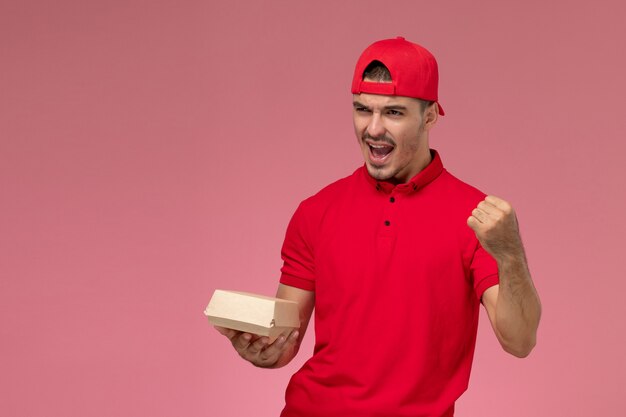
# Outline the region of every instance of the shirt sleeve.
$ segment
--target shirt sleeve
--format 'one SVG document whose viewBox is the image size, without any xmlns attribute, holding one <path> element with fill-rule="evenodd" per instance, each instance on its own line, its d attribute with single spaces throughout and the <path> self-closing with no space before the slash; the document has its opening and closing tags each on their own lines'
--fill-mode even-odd
<svg viewBox="0 0 626 417">
<path fill-rule="evenodd" d="M 306 215 L 306 207 L 303 202 L 299 206 L 293 216 L 288 226 L 281 252 L 283 263 L 281 270 L 281 274 L 280 283 L 309 291 L 314 291 L 315 287 L 315 269 L 314 256 L 312 248 L 312 230 L 309 226 L 311 219 L 310 215 Z"/>
<path fill-rule="evenodd" d="M 480 300 L 485 290 L 490 287 L 499 284 L 499 279 L 497 263 L 493 257 L 477 242 L 476 249 L 470 265 L 470 271 L 475 293 L 478 299 Z"/>
</svg>

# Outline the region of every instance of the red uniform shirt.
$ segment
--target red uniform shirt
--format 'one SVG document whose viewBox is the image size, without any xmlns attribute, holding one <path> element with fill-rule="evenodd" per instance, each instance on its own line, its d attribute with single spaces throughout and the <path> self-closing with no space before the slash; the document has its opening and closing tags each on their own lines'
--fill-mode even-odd
<svg viewBox="0 0 626 417">
<path fill-rule="evenodd" d="M 333 183 L 300 204 L 289 225 L 282 251 L 283 261 L 281 283 L 315 292 L 315 353 L 292 378 L 286 391 L 286 404 L 281 417 L 382 417 L 453 416 L 454 402 L 467 388 L 475 345 L 480 299 L 485 289 L 498 283 L 497 263 L 480 245 L 466 221 L 485 194 L 454 177 L 444 169 L 438 153 L 432 149 L 432 162 L 407 183 L 398 185 L 375 181 L 363 165 L 350 176 Z"/>
</svg>

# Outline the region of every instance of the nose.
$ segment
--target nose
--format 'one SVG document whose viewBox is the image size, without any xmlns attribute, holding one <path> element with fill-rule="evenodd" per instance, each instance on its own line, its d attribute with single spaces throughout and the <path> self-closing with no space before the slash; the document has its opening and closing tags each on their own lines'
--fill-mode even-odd
<svg viewBox="0 0 626 417">
<path fill-rule="evenodd" d="M 373 112 L 366 130 L 369 135 L 373 137 L 377 137 L 385 135 L 385 130 L 382 119 L 380 114 L 376 112 Z"/>
</svg>

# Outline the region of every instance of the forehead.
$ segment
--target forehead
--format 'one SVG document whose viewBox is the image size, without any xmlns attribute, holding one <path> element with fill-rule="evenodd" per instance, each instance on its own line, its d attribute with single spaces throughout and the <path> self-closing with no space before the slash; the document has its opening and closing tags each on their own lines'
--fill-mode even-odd
<svg viewBox="0 0 626 417">
<path fill-rule="evenodd" d="M 419 109 L 420 105 L 418 100 L 413 98 L 407 97 L 363 93 L 359 94 L 353 94 L 353 102 L 362 104 L 369 107 L 374 108 L 397 107 L 404 107 L 408 109 Z"/>
</svg>

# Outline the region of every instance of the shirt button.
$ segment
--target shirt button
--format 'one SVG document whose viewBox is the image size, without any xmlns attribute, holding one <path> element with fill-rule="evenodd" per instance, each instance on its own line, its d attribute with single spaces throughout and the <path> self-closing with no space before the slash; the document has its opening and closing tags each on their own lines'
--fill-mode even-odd
<svg viewBox="0 0 626 417">
<path fill-rule="evenodd" d="M 388 200 L 392 203 L 396 202 L 395 201 L 395 198 L 394 197 L 390 197 L 390 200 Z"/>
<path fill-rule="evenodd" d="M 387 220 L 384 222 L 385 226 L 390 226 L 390 221 Z"/>
</svg>

